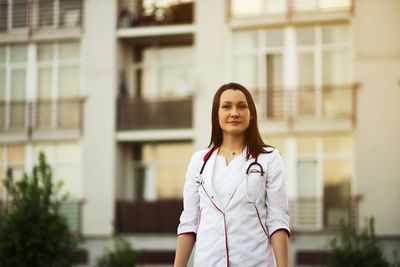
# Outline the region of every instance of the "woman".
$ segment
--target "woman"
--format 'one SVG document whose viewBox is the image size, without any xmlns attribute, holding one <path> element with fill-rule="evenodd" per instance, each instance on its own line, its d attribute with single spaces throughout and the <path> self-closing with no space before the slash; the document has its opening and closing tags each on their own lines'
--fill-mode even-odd
<svg viewBox="0 0 400 267">
<path fill-rule="evenodd" d="M 184 189 L 184 207 L 178 228 L 178 237 L 175 261 L 175 267 L 186 266 L 193 247 L 196 241 L 194 265 L 199 267 L 212 266 L 241 266 L 289 266 L 289 220 L 286 195 L 284 185 L 284 172 L 282 160 L 278 151 L 272 147 L 264 144 L 258 130 L 256 109 L 252 98 L 248 90 L 240 84 L 230 83 L 220 87 L 214 97 L 212 111 L 212 129 L 210 147 L 197 152 L 193 155 L 187 171 Z"/>
</svg>

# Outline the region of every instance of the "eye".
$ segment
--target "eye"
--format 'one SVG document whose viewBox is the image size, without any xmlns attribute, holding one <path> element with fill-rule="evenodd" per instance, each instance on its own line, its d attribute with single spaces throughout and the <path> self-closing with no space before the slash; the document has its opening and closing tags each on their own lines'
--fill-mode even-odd
<svg viewBox="0 0 400 267">
<path fill-rule="evenodd" d="M 230 107 L 229 105 L 222 105 L 221 107 L 222 109 L 226 109 Z"/>
</svg>

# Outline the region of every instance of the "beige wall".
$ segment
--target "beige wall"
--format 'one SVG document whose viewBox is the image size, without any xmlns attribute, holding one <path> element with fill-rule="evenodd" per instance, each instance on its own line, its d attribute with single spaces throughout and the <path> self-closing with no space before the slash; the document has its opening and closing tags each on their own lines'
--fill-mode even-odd
<svg viewBox="0 0 400 267">
<path fill-rule="evenodd" d="M 83 171 L 83 195 L 85 202 L 83 210 L 83 234 L 88 235 L 103 235 L 112 233 L 112 222 L 114 218 L 116 147 L 114 135 L 115 131 L 115 121 L 116 75 L 116 43 L 115 34 L 116 8 L 117 1 L 101 0 L 86 0 L 85 5 L 85 12 L 84 23 L 85 33 L 82 40 L 83 82 L 87 97 L 85 104 L 84 125 L 84 136 L 82 141 L 83 151 L 82 161 Z"/>
<path fill-rule="evenodd" d="M 382 1 L 370 0 L 358 0 L 356 4 L 356 12 L 354 21 L 355 81 L 361 82 L 361 87 L 358 93 L 357 123 L 355 137 L 356 166 L 357 180 L 356 184 L 358 193 L 364 197 L 361 203 L 360 210 L 361 224 L 364 217 L 374 215 L 376 220 L 376 229 L 378 234 L 400 234 L 400 120 L 400 90 L 399 86 L 400 76 L 400 0 L 386 0 Z"/>
</svg>

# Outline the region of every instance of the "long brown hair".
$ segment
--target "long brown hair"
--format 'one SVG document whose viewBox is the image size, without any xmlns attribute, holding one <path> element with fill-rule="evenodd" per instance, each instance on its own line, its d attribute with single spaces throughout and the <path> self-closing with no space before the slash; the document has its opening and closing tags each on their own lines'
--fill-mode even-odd
<svg viewBox="0 0 400 267">
<path fill-rule="evenodd" d="M 222 130 L 219 124 L 219 119 L 218 114 L 220 102 L 220 98 L 223 92 L 230 89 L 235 90 L 239 90 L 245 95 L 249 109 L 251 119 L 248 127 L 245 132 L 244 146 L 247 146 L 247 160 L 250 156 L 257 157 L 261 153 L 269 153 L 272 151 L 266 151 L 263 147 L 273 147 L 264 143 L 260 135 L 257 122 L 257 113 L 255 105 L 252 97 L 249 91 L 242 85 L 237 83 L 232 82 L 223 85 L 218 89 L 214 96 L 212 107 L 212 127 L 211 138 L 210 142 L 209 147 L 214 146 L 219 146 L 222 144 L 223 138 Z"/>
</svg>

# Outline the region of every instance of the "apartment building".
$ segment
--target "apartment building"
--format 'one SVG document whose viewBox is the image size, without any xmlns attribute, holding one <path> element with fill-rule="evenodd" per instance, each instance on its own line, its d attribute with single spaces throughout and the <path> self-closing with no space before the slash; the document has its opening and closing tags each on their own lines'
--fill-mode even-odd
<svg viewBox="0 0 400 267">
<path fill-rule="evenodd" d="M 178 219 L 182 206 L 182 190 L 187 165 L 193 152 L 208 145 L 211 127 L 210 116 L 213 93 L 221 84 L 231 81 L 242 83 L 252 92 L 257 106 L 261 134 L 266 142 L 278 148 L 284 159 L 287 170 L 286 184 L 290 207 L 292 235 L 291 240 L 291 261 L 293 266 L 314 265 L 319 257 L 324 257 L 324 246 L 337 231 L 340 218 L 359 227 L 366 216 L 375 216 L 377 233 L 382 240 L 389 258 L 393 249 L 400 246 L 400 144 L 399 91 L 400 47 L 399 20 L 400 2 L 396 0 L 217 0 L 118 0 L 48 0 L 44 1 L 0 0 L 0 129 L 2 176 L 6 167 L 12 167 L 18 175 L 30 170 L 37 159 L 38 151 L 45 150 L 57 179 L 63 179 L 72 199 L 65 209 L 73 229 L 83 236 L 83 247 L 87 252 L 87 265 L 93 266 L 105 247 L 112 247 L 112 232 L 123 233 L 142 254 L 143 264 L 168 264 L 173 260 Z M 5 198 L 6 191 L 2 188 L 0 195 Z"/>
</svg>

